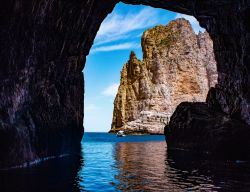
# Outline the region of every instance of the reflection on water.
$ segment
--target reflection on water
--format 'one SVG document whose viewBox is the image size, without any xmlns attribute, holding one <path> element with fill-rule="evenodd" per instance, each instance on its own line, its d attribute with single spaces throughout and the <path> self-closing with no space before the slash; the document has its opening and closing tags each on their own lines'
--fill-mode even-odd
<svg viewBox="0 0 250 192">
<path fill-rule="evenodd" d="M 4 171 L 0 171 L 0 192 L 15 191 L 25 192 L 42 191 L 64 192 L 77 191 L 169 191 L 175 191 L 179 192 L 184 191 L 234 191 L 238 192 L 243 191 L 250 191 L 250 162 L 245 162 L 215 161 L 209 160 L 195 159 L 181 153 L 167 153 L 167 147 L 163 136 L 150 136 L 117 138 L 113 135 L 92 133 L 86 134 L 83 143 L 82 157 L 66 157 L 45 162 L 36 167 L 24 169 Z"/>
<path fill-rule="evenodd" d="M 175 152 L 167 153 L 167 147 L 165 142 L 147 142 L 143 143 L 118 143 L 116 146 L 116 153 L 115 157 L 117 162 L 116 165 L 120 173 L 116 177 L 119 181 L 116 189 L 123 191 L 199 191 L 224 191 L 226 192 L 233 191 L 237 192 L 242 191 L 250 191 L 250 166 L 249 162 L 216 161 L 193 158 L 182 152 Z"/>
<path fill-rule="evenodd" d="M 19 169 L 14 169 L 6 171 L 0 171 L 0 192 L 51 192 L 49 191 L 61 192 L 80 191 L 78 185 L 77 180 L 76 180 L 79 169 L 83 163 L 82 157 L 77 156 L 69 157 L 70 156 L 62 158 L 49 160 L 42 163 L 35 167 Z"/>
<path fill-rule="evenodd" d="M 185 169 L 187 164 L 185 160 L 181 159 L 182 164 L 184 169 L 178 169 L 173 159 L 167 157 L 166 142 L 149 142 L 145 143 L 117 143 L 117 151 L 116 155 L 118 168 L 120 170 L 119 174 L 116 178 L 120 181 L 118 185 L 118 189 L 125 191 L 167 191 L 184 191 L 188 190 L 215 191 L 220 188 L 213 185 L 213 183 L 209 177 L 202 175 L 192 175 L 194 167 L 192 169 L 190 166 L 191 172 Z"/>
<path fill-rule="evenodd" d="M 173 179 L 177 186 L 179 183 L 186 184 L 187 188 L 193 191 L 220 191 L 231 192 L 250 191 L 250 163 L 241 161 L 222 161 L 208 160 L 191 157 L 184 153 L 170 151 L 172 152 L 168 154 L 167 165 L 175 172 L 175 176 Z"/>
<path fill-rule="evenodd" d="M 92 191 L 114 191 L 115 189 L 114 185 L 116 181 L 114 179 L 114 175 L 117 174 L 117 170 L 114 165 L 115 165 L 115 162 L 113 157 L 114 151 L 114 143 L 106 142 L 84 142 L 83 156 L 84 158 L 84 166 L 82 166 L 78 173 L 78 185 L 81 190 Z"/>
<path fill-rule="evenodd" d="M 167 168 L 165 163 L 166 157 L 166 145 L 165 141 L 161 142 L 156 142 L 134 143 L 118 143 L 116 147 L 116 152 L 115 156 L 117 169 L 119 170 L 119 174 L 114 177 L 119 181 L 117 187 L 117 189 L 124 191 L 133 191 L 137 190 L 144 191 L 158 191 L 166 189 L 166 185 L 169 181 L 168 177 L 166 177 L 166 170 Z"/>
</svg>

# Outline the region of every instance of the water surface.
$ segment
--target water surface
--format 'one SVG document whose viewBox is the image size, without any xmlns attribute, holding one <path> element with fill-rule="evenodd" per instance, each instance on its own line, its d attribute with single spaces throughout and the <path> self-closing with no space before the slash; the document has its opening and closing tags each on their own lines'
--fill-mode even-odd
<svg viewBox="0 0 250 192">
<path fill-rule="evenodd" d="M 199 159 L 188 156 L 178 153 L 167 153 L 167 147 L 164 136 L 129 136 L 118 138 L 115 135 L 103 133 L 86 133 L 82 142 L 82 154 L 80 157 L 76 156 L 70 156 L 58 159 L 49 160 L 34 167 L 23 169 L 16 169 L 5 171 L 0 171 L 0 191 L 18 191 L 22 192 L 41 191 L 65 192 L 76 191 L 155 191 L 216 191 L 250 191 L 250 166 L 249 162 L 233 161 L 218 161 Z"/>
</svg>

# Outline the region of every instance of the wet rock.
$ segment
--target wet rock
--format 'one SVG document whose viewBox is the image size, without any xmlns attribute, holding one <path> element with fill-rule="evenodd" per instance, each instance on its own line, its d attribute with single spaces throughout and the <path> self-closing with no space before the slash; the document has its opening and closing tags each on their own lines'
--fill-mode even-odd
<svg viewBox="0 0 250 192">
<path fill-rule="evenodd" d="M 250 140 L 249 141 L 250 128 L 247 124 L 240 121 L 231 117 L 225 113 L 210 109 L 206 103 L 192 103 L 184 102 L 179 105 L 174 113 L 171 118 L 170 124 L 165 129 L 166 138 L 168 145 L 168 150 L 174 150 L 178 149 L 181 150 L 188 151 L 194 154 L 209 154 L 217 156 L 215 157 L 245 159 L 249 158 Z"/>
</svg>

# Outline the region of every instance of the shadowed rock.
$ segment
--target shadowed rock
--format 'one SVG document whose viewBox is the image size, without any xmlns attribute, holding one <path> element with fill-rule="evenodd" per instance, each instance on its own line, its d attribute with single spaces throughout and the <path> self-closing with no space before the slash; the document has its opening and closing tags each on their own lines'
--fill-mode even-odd
<svg viewBox="0 0 250 192">
<path fill-rule="evenodd" d="M 176 149 L 188 151 L 194 154 L 211 154 L 217 157 L 221 158 L 246 159 L 250 157 L 249 151 L 250 147 L 250 141 L 249 137 L 250 133 L 250 127 L 246 124 L 236 119 L 234 119 L 222 112 L 217 111 L 210 109 L 206 103 L 192 103 L 184 102 L 179 105 L 174 113 L 171 118 L 170 123 L 165 129 L 166 138 L 168 145 L 168 150 L 176 150 Z"/>
</svg>

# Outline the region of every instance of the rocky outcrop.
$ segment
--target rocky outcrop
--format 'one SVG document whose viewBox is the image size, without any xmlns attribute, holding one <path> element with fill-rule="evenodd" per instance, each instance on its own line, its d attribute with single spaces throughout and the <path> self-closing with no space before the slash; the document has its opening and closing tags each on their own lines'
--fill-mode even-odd
<svg viewBox="0 0 250 192">
<path fill-rule="evenodd" d="M 194 154 L 213 155 L 214 158 L 221 158 L 233 159 L 236 157 L 239 159 L 246 159 L 250 158 L 249 150 L 250 148 L 250 142 L 249 138 L 250 132 L 249 126 L 236 119 L 232 118 L 221 111 L 214 110 L 208 107 L 207 103 L 192 103 L 184 102 L 179 105 L 171 118 L 170 124 L 166 129 L 166 138 L 169 144 L 169 150 L 183 149 L 190 152 Z"/>
<path fill-rule="evenodd" d="M 22 164 L 26 162 L 52 155 L 58 155 L 65 152 L 74 153 L 78 151 L 83 130 L 82 124 L 83 114 L 83 84 L 82 71 L 84 67 L 85 59 L 93 42 L 95 36 L 102 21 L 113 8 L 119 0 L 92 0 L 86 1 L 74 0 L 70 1 L 54 0 L 10 0 L 1 2 L 0 11 L 0 84 L 0 167 L 8 167 Z M 209 107 L 214 108 L 213 103 L 231 118 L 236 119 L 250 125 L 250 70 L 249 66 L 250 60 L 250 10 L 250 2 L 245 0 L 223 0 L 219 1 L 211 0 L 204 1 L 190 0 L 167 1 L 157 0 L 123 0 L 123 2 L 133 4 L 143 4 L 188 14 L 195 16 L 203 27 L 207 29 L 213 41 L 218 70 L 218 85 L 208 100 Z"/>
<path fill-rule="evenodd" d="M 212 41 L 207 32 L 203 33 L 195 34 L 189 22 L 184 19 L 178 19 L 171 22 L 166 26 L 157 26 L 144 32 L 142 39 L 143 61 L 138 60 L 134 52 L 131 53 L 129 61 L 124 66 L 121 73 L 120 86 L 114 104 L 113 120 L 111 132 L 123 130 L 128 134 L 146 133 L 153 134 L 163 134 L 165 125 L 167 124 L 177 105 L 184 101 L 189 101 L 193 102 L 200 101 L 205 101 L 209 88 L 215 86 L 217 79 L 216 63 L 214 58 Z"/>
</svg>

